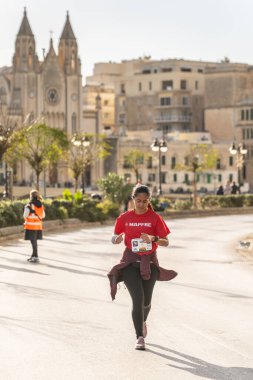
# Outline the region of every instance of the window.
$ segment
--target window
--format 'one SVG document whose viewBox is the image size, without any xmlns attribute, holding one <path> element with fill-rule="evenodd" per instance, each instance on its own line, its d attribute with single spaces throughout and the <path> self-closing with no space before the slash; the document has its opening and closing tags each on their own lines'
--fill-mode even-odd
<svg viewBox="0 0 253 380">
<path fill-rule="evenodd" d="M 246 110 L 246 120 L 249 120 L 249 110 Z"/>
<path fill-rule="evenodd" d="M 198 69 L 199 74 L 200 73 L 203 73 L 203 69 Z"/>
<path fill-rule="evenodd" d="M 140 82 L 139 81 L 138 86 L 139 91 L 142 91 L 142 83 Z"/>
<path fill-rule="evenodd" d="M 161 165 L 166 165 L 166 156 L 161 156 Z"/>
<path fill-rule="evenodd" d="M 107 101 L 109 100 L 104 100 L 104 106 L 107 106 L 109 102 Z"/>
<path fill-rule="evenodd" d="M 160 98 L 160 105 L 163 106 L 167 106 L 171 105 L 171 98 L 169 97 L 164 97 Z"/>
<path fill-rule="evenodd" d="M 222 175 L 220 173 L 218 176 L 218 182 L 222 182 Z"/>
<path fill-rule="evenodd" d="M 184 174 L 184 183 L 188 185 L 189 185 L 189 176 L 186 172 L 186 174 Z"/>
<path fill-rule="evenodd" d="M 172 70 L 172 68 L 162 68 L 161 71 L 164 72 L 171 72 Z"/>
<path fill-rule="evenodd" d="M 119 124 L 125 124 L 126 119 L 126 115 L 124 114 L 119 114 Z"/>
<path fill-rule="evenodd" d="M 244 110 L 241 110 L 241 120 L 244 120 L 245 118 L 245 114 Z"/>
<path fill-rule="evenodd" d="M 72 116 L 72 134 L 75 134 L 77 131 L 77 118 L 75 113 L 73 113 Z"/>
<path fill-rule="evenodd" d="M 177 173 L 173 174 L 173 182 L 177 182 L 177 174 L 175 174 Z"/>
<path fill-rule="evenodd" d="M 181 80 L 180 85 L 180 89 L 182 90 L 186 90 L 187 88 L 187 81 L 185 80 Z"/>
<path fill-rule="evenodd" d="M 172 90 L 173 88 L 173 81 L 171 80 L 167 80 L 169 81 L 162 81 L 162 90 Z"/>
<path fill-rule="evenodd" d="M 161 183 L 165 184 L 166 182 L 166 173 L 165 172 L 161 172 Z"/>
<path fill-rule="evenodd" d="M 216 162 L 216 169 L 219 170 L 221 169 L 221 161 L 219 157 Z"/>
<path fill-rule="evenodd" d="M 181 68 L 181 72 L 190 72 L 193 70 L 191 68 L 183 67 Z"/>
<path fill-rule="evenodd" d="M 244 128 L 242 131 L 243 139 L 246 139 L 246 130 Z"/>
<path fill-rule="evenodd" d="M 187 167 L 189 164 L 189 158 L 187 155 L 184 159 L 184 163 Z"/>
<path fill-rule="evenodd" d="M 128 160 L 126 156 L 124 158 L 123 164 L 123 168 L 127 169 L 131 168 L 131 165 Z"/>
<path fill-rule="evenodd" d="M 147 168 L 150 169 L 153 167 L 153 160 L 152 156 L 149 156 L 147 159 Z"/>
<path fill-rule="evenodd" d="M 197 173 L 196 178 L 196 182 L 199 183 L 200 181 L 200 177 L 199 173 Z"/>
<path fill-rule="evenodd" d="M 152 88 L 152 82 L 150 80 L 149 85 L 149 89 L 151 92 Z"/>
<path fill-rule="evenodd" d="M 211 174 L 207 174 L 207 183 L 210 184 L 211 182 L 211 176 L 212 178 Z"/>
<path fill-rule="evenodd" d="M 253 120 L 253 109 L 251 107 L 250 114 L 250 119 Z"/>
<path fill-rule="evenodd" d="M 198 90 L 199 86 L 199 85 L 198 81 L 195 81 L 195 89 Z"/>
<path fill-rule="evenodd" d="M 234 164 L 233 160 L 234 162 L 233 157 L 233 156 L 229 156 L 229 166 L 233 166 Z"/>
<path fill-rule="evenodd" d="M 229 174 L 229 181 L 232 182 L 233 180 L 233 174 Z"/>
<path fill-rule="evenodd" d="M 121 94 L 125 94 L 125 84 L 121 83 L 123 84 L 120 84 L 120 92 Z"/>
<path fill-rule="evenodd" d="M 148 176 L 148 181 L 153 182 L 155 182 L 156 178 L 155 180 L 155 174 L 153 173 L 149 173 Z"/>
<path fill-rule="evenodd" d="M 188 97 L 184 96 L 182 98 L 182 105 L 187 106 L 188 104 Z"/>
<path fill-rule="evenodd" d="M 174 155 L 171 159 L 171 169 L 175 169 L 176 163 L 176 158 Z"/>
</svg>

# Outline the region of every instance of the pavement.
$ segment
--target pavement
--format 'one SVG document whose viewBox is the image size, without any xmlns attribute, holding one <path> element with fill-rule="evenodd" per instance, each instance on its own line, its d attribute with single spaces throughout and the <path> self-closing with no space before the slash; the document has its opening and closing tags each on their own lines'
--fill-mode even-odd
<svg viewBox="0 0 253 380">
<path fill-rule="evenodd" d="M 121 283 L 115 302 L 111 301 L 107 276 L 109 269 L 119 261 L 123 247 L 111 245 L 110 240 L 113 226 L 92 226 L 71 231 L 57 231 L 45 234 L 45 239 L 39 242 L 40 264 L 31 264 L 26 261 L 31 251 L 30 243 L 21 239 L 6 241 L 0 244 L 0 337 L 1 379 L 6 380 L 94 380 L 183 380 L 204 379 L 227 380 L 253 380 L 253 334 L 252 323 L 253 301 L 253 263 L 240 255 L 235 248 L 242 238 L 252 235 L 252 215 L 222 216 L 168 220 L 171 231 L 169 248 L 159 248 L 159 258 L 161 266 L 176 270 L 179 274 L 173 281 L 156 283 L 148 325 L 147 350 L 141 353 L 134 350 L 135 339 L 131 317 L 131 300 L 125 287 Z"/>
</svg>

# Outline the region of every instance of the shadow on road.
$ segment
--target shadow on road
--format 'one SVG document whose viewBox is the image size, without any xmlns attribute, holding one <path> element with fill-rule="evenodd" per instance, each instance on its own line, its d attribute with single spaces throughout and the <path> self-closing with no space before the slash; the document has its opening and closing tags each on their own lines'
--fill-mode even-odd
<svg viewBox="0 0 253 380">
<path fill-rule="evenodd" d="M 45 276 L 49 275 L 47 274 L 36 271 L 23 268 L 19 268 L 11 266 L 4 265 L 0 265 L 0 269 L 1 268 L 14 271 L 19 271 L 29 273 L 33 273 Z"/>
<path fill-rule="evenodd" d="M 231 293 L 224 291 L 217 290 L 215 289 L 211 289 L 195 285 L 185 283 L 183 284 L 175 282 L 173 282 L 172 286 L 178 286 L 188 288 L 190 288 L 202 291 L 210 292 L 215 293 L 231 298 L 248 299 L 252 299 L 253 297 L 249 296 L 246 296 L 242 294 Z M 170 284 L 169 284 L 170 286 L 172 285 Z"/>
<path fill-rule="evenodd" d="M 173 350 L 167 348 L 159 345 L 149 343 L 147 346 L 153 347 L 158 349 L 162 351 L 162 352 L 155 351 L 148 348 L 147 351 L 176 363 L 177 364 L 167 364 L 170 366 L 181 370 L 186 371 L 202 378 L 217 380 L 253 380 L 253 368 L 237 367 L 225 367 L 213 364 L 208 362 L 186 354 Z M 164 351 L 170 353 L 170 355 L 163 353 Z M 177 357 L 173 356 L 177 354 Z"/>
</svg>

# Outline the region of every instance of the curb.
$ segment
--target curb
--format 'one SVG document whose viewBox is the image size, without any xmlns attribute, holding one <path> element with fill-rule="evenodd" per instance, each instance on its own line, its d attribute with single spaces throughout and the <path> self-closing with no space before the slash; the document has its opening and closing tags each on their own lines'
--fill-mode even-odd
<svg viewBox="0 0 253 380">
<path fill-rule="evenodd" d="M 212 210 L 187 210 L 175 212 L 172 211 L 165 214 L 161 213 L 164 218 L 172 219 L 189 218 L 196 218 L 212 216 L 217 216 L 251 214 L 253 215 L 253 207 L 245 207 L 239 208 L 228 208 Z M 97 226 L 110 225 L 114 225 L 115 221 L 114 219 L 108 220 L 104 222 L 83 222 L 78 219 L 71 218 L 73 219 L 57 220 L 52 220 L 43 222 L 43 231 L 51 232 L 60 230 L 79 228 L 88 228 Z M 8 240 L 22 238 L 24 233 L 23 225 L 0 228 L 0 243 Z"/>
<path fill-rule="evenodd" d="M 115 221 L 113 220 L 109 220 L 105 222 L 83 222 L 78 219 L 74 219 L 58 220 L 43 221 L 43 231 L 51 232 L 65 229 L 69 229 L 69 230 L 77 228 L 88 228 L 96 226 L 109 225 L 113 225 Z M 0 228 L 0 243 L 8 240 L 15 239 L 23 238 L 24 233 L 24 229 L 23 225 L 18 225 L 20 226 L 15 226 Z"/>
</svg>

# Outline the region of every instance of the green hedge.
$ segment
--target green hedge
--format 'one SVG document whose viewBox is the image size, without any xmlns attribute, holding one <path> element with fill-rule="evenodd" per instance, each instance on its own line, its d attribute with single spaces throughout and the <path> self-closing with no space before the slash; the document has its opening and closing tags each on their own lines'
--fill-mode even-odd
<svg viewBox="0 0 253 380">
<path fill-rule="evenodd" d="M 201 200 L 201 204 L 202 208 L 207 209 L 221 208 L 236 207 L 248 207 L 253 206 L 253 194 L 240 194 L 236 195 L 207 195 L 202 197 Z"/>
<path fill-rule="evenodd" d="M 63 220 L 69 218 L 77 218 L 83 221 L 95 222 L 96 221 L 104 221 L 109 218 L 116 218 L 120 213 L 119 206 L 109 201 L 100 202 L 92 199 L 85 195 L 84 197 L 70 200 L 63 199 L 47 200 L 43 201 L 45 209 L 46 216 L 45 220 L 54 220 L 58 219 Z M 7 201 L 0 201 L 0 228 L 18 225 L 22 225 L 24 221 L 23 216 L 24 207 L 28 202 L 28 200 L 27 200 L 13 202 Z"/>
</svg>

